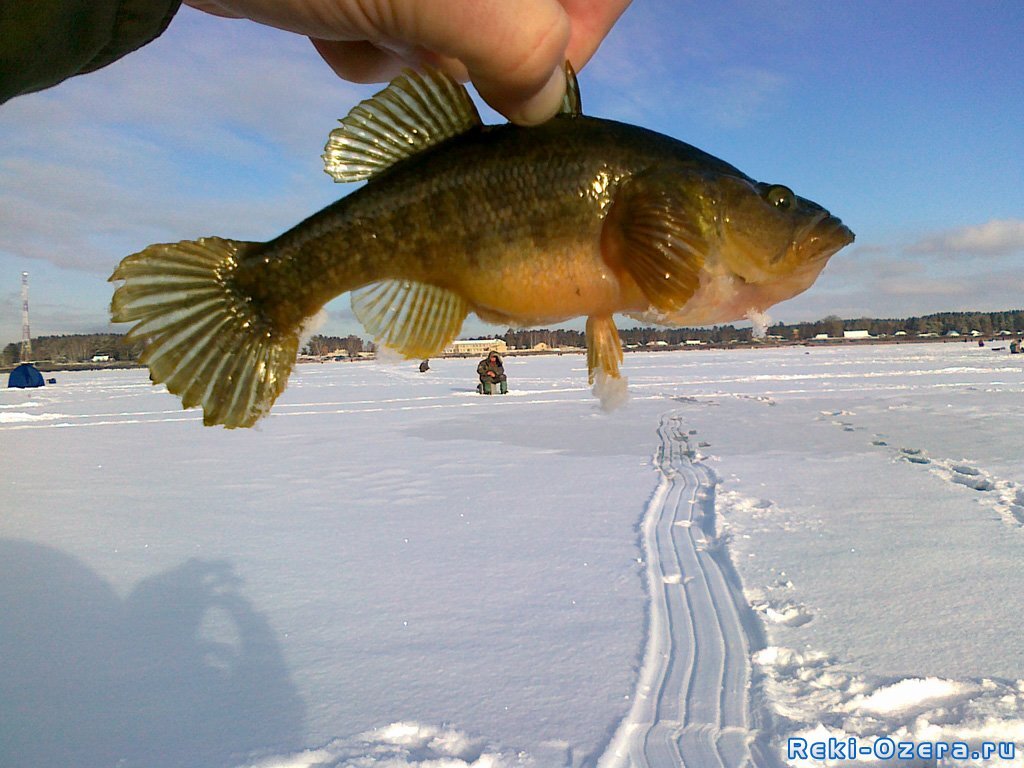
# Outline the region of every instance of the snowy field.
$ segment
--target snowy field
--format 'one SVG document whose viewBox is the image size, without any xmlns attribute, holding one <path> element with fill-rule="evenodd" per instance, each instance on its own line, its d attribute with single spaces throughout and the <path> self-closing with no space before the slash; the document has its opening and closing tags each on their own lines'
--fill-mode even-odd
<svg viewBox="0 0 1024 768">
<path fill-rule="evenodd" d="M 624 360 L 633 400 L 614 414 L 602 413 L 585 387 L 584 356 L 508 358 L 509 396 L 486 398 L 474 394 L 475 360 L 436 360 L 424 376 L 410 363 L 300 365 L 271 416 L 255 430 L 209 429 L 138 371 L 67 373 L 42 390 L 0 390 L 0 766 L 111 768 L 507 767 L 821 765 L 827 761 L 786 757 L 788 738 L 911 742 L 1016 743 L 1015 759 L 939 760 L 938 765 L 1024 765 L 1024 358 L 966 343 L 630 354 Z M 834 765 L 935 765 L 866 756 Z"/>
</svg>

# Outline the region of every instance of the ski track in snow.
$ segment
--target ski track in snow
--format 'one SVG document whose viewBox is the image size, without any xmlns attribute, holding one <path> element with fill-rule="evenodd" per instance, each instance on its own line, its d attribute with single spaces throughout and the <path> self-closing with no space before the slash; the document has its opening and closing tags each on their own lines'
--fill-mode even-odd
<svg viewBox="0 0 1024 768">
<path fill-rule="evenodd" d="M 648 638 L 632 708 L 597 764 L 601 768 L 666 768 L 673 766 L 712 768 L 776 764 L 756 731 L 765 714 L 752 711 L 752 673 L 750 655 L 759 633 L 757 623 L 744 598 L 740 581 L 728 558 L 724 541 L 715 537 L 715 476 L 697 456 L 676 412 L 664 414 L 658 431 L 661 441 L 655 460 L 662 478 L 645 514 L 641 530 L 650 600 Z"/>
</svg>

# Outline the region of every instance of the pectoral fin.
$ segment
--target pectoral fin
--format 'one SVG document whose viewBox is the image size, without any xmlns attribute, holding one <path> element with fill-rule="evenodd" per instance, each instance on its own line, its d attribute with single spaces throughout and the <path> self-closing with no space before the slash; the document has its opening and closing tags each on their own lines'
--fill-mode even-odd
<svg viewBox="0 0 1024 768">
<path fill-rule="evenodd" d="M 686 304 L 699 287 L 699 276 L 708 247 L 702 226 L 705 213 L 699 195 L 686 194 L 688 172 L 651 171 L 634 177 L 621 186 L 603 226 L 602 251 L 609 264 L 628 273 L 635 281 L 654 308 L 662 312 L 676 311 Z"/>
<path fill-rule="evenodd" d="M 351 301 L 354 314 L 378 343 L 398 351 L 408 358 L 426 358 L 436 355 L 458 334 L 469 309 L 467 301 L 455 292 L 435 286 L 412 281 L 388 280 L 372 284 L 352 292 Z"/>
</svg>

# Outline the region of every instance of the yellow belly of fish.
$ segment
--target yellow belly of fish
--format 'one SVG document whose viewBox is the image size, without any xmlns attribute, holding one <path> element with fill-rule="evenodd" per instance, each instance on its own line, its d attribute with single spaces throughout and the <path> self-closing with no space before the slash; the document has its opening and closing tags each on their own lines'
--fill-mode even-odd
<svg viewBox="0 0 1024 768">
<path fill-rule="evenodd" d="M 624 311 L 639 311 L 647 307 L 647 302 L 634 282 L 627 276 L 616 273 L 604 262 L 596 245 L 572 243 L 559 247 L 549 248 L 533 257 L 525 258 L 510 245 L 507 251 L 495 253 L 486 268 L 461 277 L 459 290 L 471 304 L 477 315 L 486 321 L 520 326 L 559 322 L 581 316 L 605 316 Z"/>
</svg>

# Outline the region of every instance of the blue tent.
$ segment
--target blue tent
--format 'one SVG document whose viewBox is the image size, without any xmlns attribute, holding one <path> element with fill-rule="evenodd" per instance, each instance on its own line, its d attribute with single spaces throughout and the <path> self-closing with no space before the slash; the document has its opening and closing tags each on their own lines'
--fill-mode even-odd
<svg viewBox="0 0 1024 768">
<path fill-rule="evenodd" d="M 23 363 L 12 370 L 9 376 L 8 385 L 9 388 L 24 388 L 41 387 L 45 385 L 44 379 L 41 373 L 32 365 L 28 363 Z"/>
</svg>

